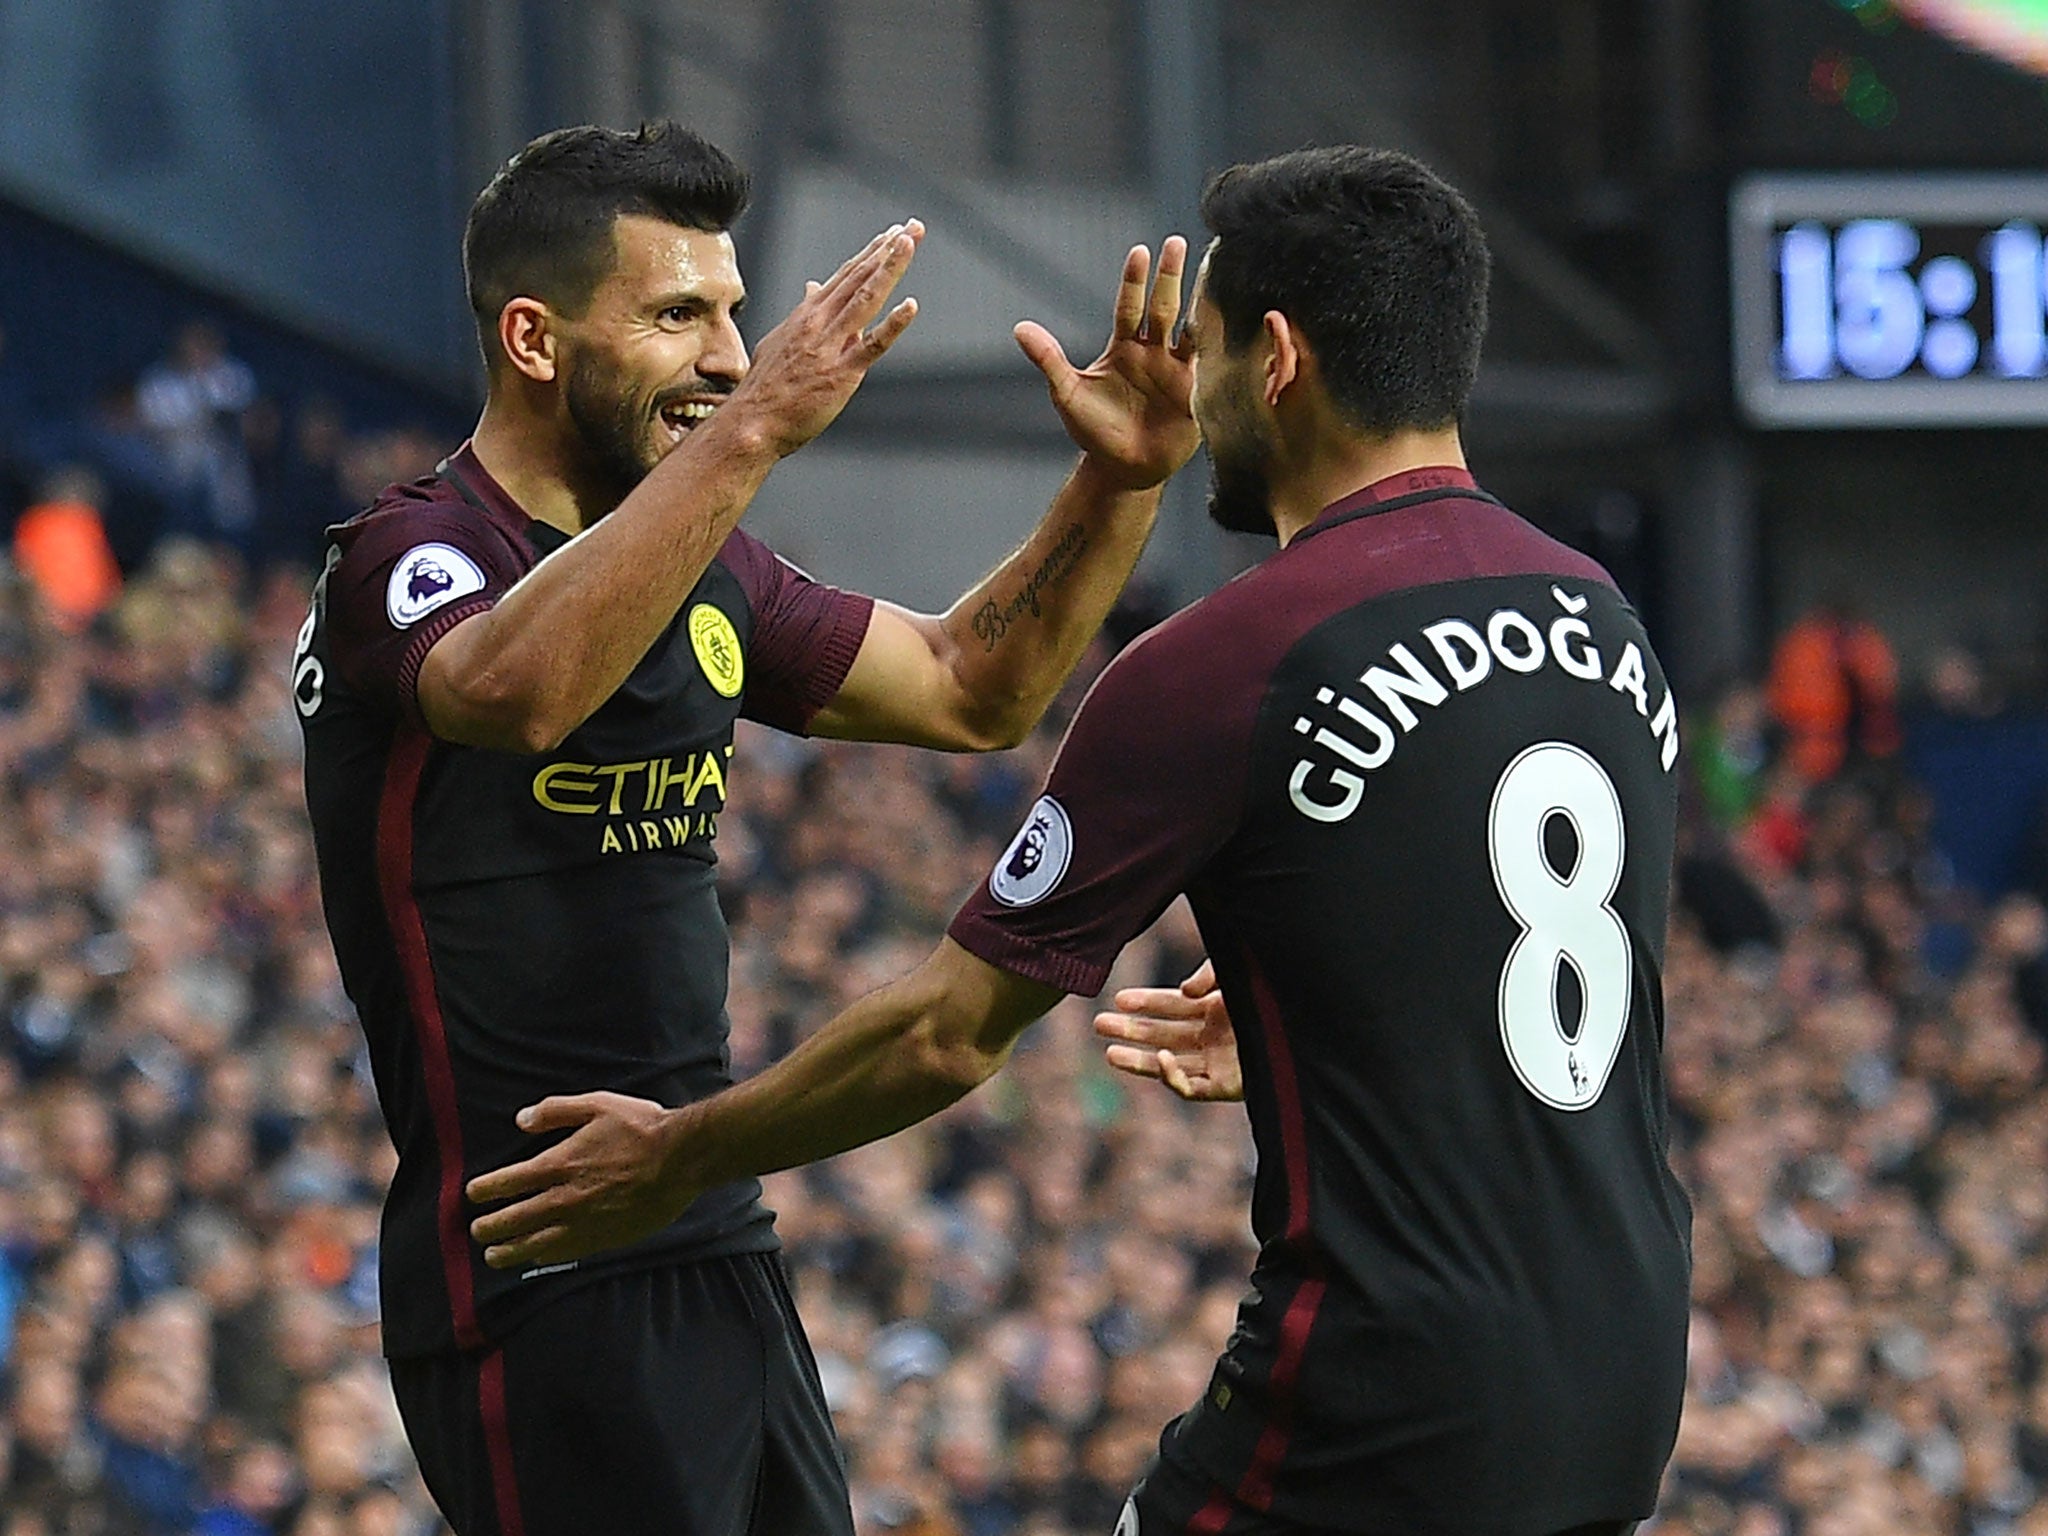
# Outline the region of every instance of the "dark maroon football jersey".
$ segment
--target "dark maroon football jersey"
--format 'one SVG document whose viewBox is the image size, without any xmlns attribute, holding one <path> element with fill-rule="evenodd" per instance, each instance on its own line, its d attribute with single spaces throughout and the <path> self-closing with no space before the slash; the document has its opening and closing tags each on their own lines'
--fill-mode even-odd
<svg viewBox="0 0 2048 1536">
<path fill-rule="evenodd" d="M 1099 992 L 1120 947 L 1187 893 L 1235 1020 L 1259 1160 L 1252 1215 L 1261 1251 L 1239 1326 L 1202 1401 L 1165 1434 L 1161 1454 L 1243 1503 L 1330 1532 L 1535 1534 L 1649 1514 L 1675 1434 L 1686 1358 L 1689 1208 L 1667 1165 L 1660 973 L 1675 823 L 1676 706 L 1638 620 L 1599 567 L 1512 515 L 1456 469 L 1407 473 L 1338 502 L 1276 555 L 1133 644 L 1104 674 L 1083 705 L 1019 837 L 951 926 L 954 939 L 994 965 L 1078 994 Z"/>
<path fill-rule="evenodd" d="M 467 1178 L 527 1156 L 546 1143 L 516 1130 L 514 1112 L 546 1095 L 609 1089 L 677 1105 L 729 1084 L 724 1010 L 729 942 L 716 894 L 714 837 L 733 773 L 733 722 L 742 716 L 797 731 L 837 692 L 866 632 L 872 602 L 810 581 L 745 533 L 734 532 L 668 628 L 616 693 L 552 752 L 531 756 L 442 743 L 425 729 L 413 690 L 429 647 L 463 619 L 489 606 L 567 538 L 521 512 L 465 447 L 433 477 L 389 491 L 363 515 L 330 531 L 326 565 L 294 658 L 294 689 L 306 741 L 306 789 L 328 921 L 344 980 L 367 1033 L 380 1101 L 400 1158 L 384 1214 L 381 1250 L 384 1348 L 403 1356 L 491 1340 L 560 1288 L 625 1268 L 775 1246 L 753 1181 L 708 1192 L 671 1228 L 615 1256 L 524 1272 L 491 1271 L 468 1234 Z"/>
</svg>

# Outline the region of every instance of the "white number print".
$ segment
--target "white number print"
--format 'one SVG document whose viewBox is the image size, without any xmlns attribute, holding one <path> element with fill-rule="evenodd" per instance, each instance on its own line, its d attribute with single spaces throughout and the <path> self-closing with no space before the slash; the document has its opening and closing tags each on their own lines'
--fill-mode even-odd
<svg viewBox="0 0 2048 1536">
<path fill-rule="evenodd" d="M 310 720 L 319 710 L 324 700 L 325 670 L 321 659 L 311 653 L 324 611 L 326 591 L 330 574 L 340 559 L 340 549 L 329 545 L 321 574 L 315 584 L 310 608 L 296 638 L 292 664 L 291 687 L 295 704 L 301 716 Z"/>
<path fill-rule="evenodd" d="M 1498 998 L 1501 1037 L 1510 1062 L 1524 1086 L 1542 1102 L 1560 1110 L 1581 1111 L 1598 1101 L 1619 1052 L 1630 1012 L 1632 957 L 1626 925 L 1609 904 L 1622 878 L 1626 841 L 1621 801 L 1606 770 L 1583 750 L 1563 742 L 1546 742 L 1524 750 L 1508 766 L 1494 791 L 1489 820 L 1489 851 L 1497 887 L 1508 910 L 1523 930 L 1510 949 L 1500 979 Z M 1561 874 L 1546 851 L 1546 836 L 1553 818 L 1563 817 L 1575 835 L 1576 853 Z M 1561 1012 L 1559 993 L 1566 969 L 1576 981 L 1580 1004 L 1575 1030 Z"/>
</svg>

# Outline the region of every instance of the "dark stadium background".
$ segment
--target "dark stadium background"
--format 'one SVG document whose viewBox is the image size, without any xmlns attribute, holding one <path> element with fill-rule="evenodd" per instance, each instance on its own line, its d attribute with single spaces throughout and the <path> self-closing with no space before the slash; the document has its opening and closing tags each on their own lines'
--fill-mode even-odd
<svg viewBox="0 0 2048 1536">
<path fill-rule="evenodd" d="M 1887 0 L 592 0 L 0 0 L 0 519 L 25 567 L 0 583 L 0 1536 L 86 1532 L 366 1536 L 436 1529 L 397 1436 L 375 1358 L 374 1207 L 389 1162 L 316 908 L 284 673 L 322 523 L 458 443 L 480 396 L 456 247 L 473 190 L 529 135 L 565 122 L 679 116 L 742 156 L 758 190 L 738 237 L 760 327 L 877 226 L 914 212 L 933 229 L 910 284 L 925 312 L 837 426 L 773 477 L 748 525 L 822 576 L 916 604 L 943 603 L 1027 529 L 1067 461 L 1063 435 L 1007 331 L 1027 315 L 1092 351 L 1109 276 L 1128 243 L 1186 230 L 1206 170 L 1307 143 L 1364 139 L 1421 154 L 1474 199 L 1497 253 L 1495 323 L 1467 440 L 1482 484 L 1607 564 L 1642 610 L 1687 704 L 1687 819 L 1668 984 L 1678 1163 L 1698 1205 L 1694 1381 L 1659 1534 L 2048 1533 L 2048 425 L 1765 428 L 1739 407 L 1731 367 L 1730 192 L 1760 173 L 2037 173 L 2048 164 L 2048 77 L 1959 44 L 1941 25 L 1972 6 Z M 936 1126 L 773 1188 L 852 1466 L 864 1531 L 1104 1533 L 1159 1424 L 1201 1389 L 1246 1268 L 1246 1140 L 1230 1110 L 1196 1113 L 1107 1077 L 1077 1002 L 1041 1024 L 1005 1079 Z M 994 853 L 1048 758 L 1058 718 L 1018 753 L 980 763 L 748 738 L 721 847 L 735 939 L 735 1059 L 755 1066 L 920 953 Z M 1206 526 L 1199 467 L 1185 478 L 1101 653 L 1258 554 Z M 145 405 L 194 323 L 211 328 L 248 390 L 211 423 L 196 480 Z M 85 504 L 107 532 L 123 584 L 65 608 L 29 573 L 36 510 Z M 1198 943 L 1180 912 L 1127 955 L 1122 980 L 1178 977 Z"/>
</svg>

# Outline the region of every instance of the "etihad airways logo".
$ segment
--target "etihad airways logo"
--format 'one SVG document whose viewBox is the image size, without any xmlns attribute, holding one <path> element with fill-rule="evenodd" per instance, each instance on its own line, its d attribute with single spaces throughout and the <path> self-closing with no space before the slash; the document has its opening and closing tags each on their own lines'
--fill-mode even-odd
<svg viewBox="0 0 2048 1536">
<path fill-rule="evenodd" d="M 730 743 L 719 749 L 622 763 L 598 764 L 556 761 L 537 771 L 530 787 L 536 804 L 557 815 L 605 817 L 599 848 L 604 853 L 654 851 L 679 847 L 691 839 L 716 836 L 716 814 L 723 809 L 727 791 L 726 765 L 734 750 Z"/>
</svg>

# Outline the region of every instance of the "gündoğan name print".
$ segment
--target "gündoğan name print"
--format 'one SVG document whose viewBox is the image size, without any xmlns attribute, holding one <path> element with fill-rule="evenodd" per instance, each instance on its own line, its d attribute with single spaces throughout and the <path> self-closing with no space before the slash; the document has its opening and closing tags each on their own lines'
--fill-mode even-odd
<svg viewBox="0 0 2048 1536">
<path fill-rule="evenodd" d="M 1615 651 L 1604 647 L 1585 616 L 1589 600 L 1553 584 L 1551 594 L 1563 612 L 1546 625 L 1513 607 L 1498 608 L 1481 623 L 1451 615 L 1423 627 L 1416 643 L 1398 642 L 1389 647 L 1383 664 L 1370 665 L 1352 682 L 1318 688 L 1314 698 L 1319 710 L 1296 717 L 1292 728 L 1321 753 L 1301 757 L 1288 776 L 1289 800 L 1300 814 L 1319 823 L 1340 823 L 1352 817 L 1362 802 L 1369 774 L 1391 763 L 1404 736 L 1418 728 L 1423 714 L 1506 674 L 1533 675 L 1553 666 L 1586 684 L 1603 686 L 1631 703 L 1658 747 L 1663 770 L 1670 773 L 1680 752 L 1676 705 L 1668 687 L 1653 710 L 1643 651 L 1633 639 Z M 1424 656 L 1433 658 L 1442 674 L 1432 668 Z"/>
</svg>

